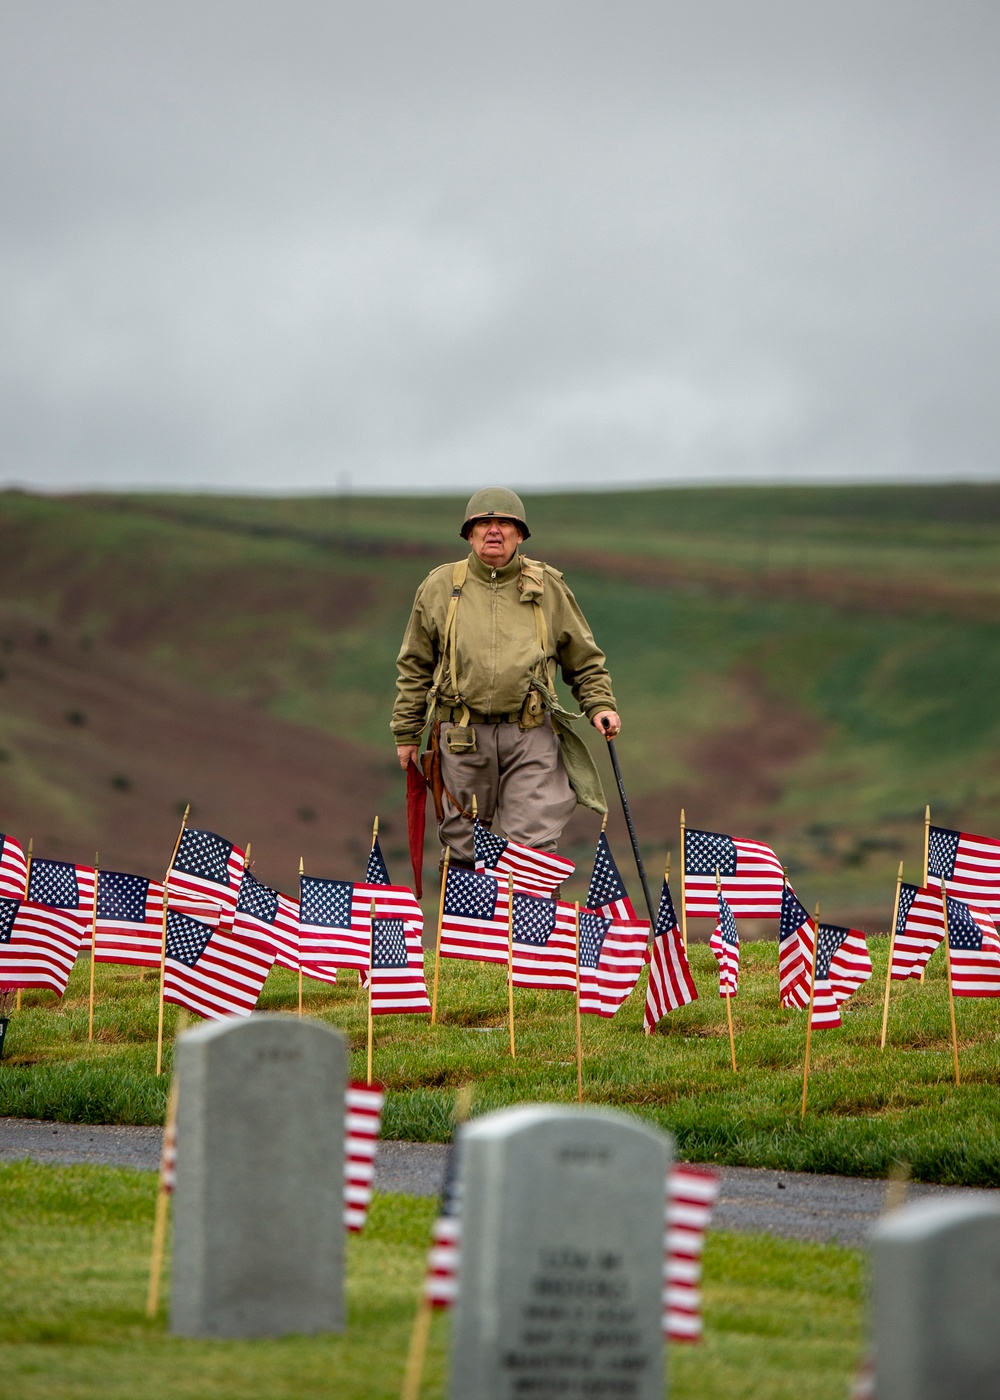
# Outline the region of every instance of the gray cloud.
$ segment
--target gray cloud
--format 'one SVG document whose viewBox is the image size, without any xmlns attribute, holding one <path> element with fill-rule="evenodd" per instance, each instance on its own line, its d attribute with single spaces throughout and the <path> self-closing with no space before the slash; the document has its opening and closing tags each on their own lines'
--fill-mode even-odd
<svg viewBox="0 0 1000 1400">
<path fill-rule="evenodd" d="M 5 314 L 0 322 L 0 477 L 46 488 L 81 484 L 327 490 L 346 472 L 359 490 L 474 485 L 492 477 L 562 486 L 669 479 L 994 476 L 998 467 L 997 63 L 1000 11 L 991 3 L 720 3 L 670 8 L 659 3 L 405 4 L 110 3 L 33 0 L 0 18 L 0 259 Z"/>
</svg>

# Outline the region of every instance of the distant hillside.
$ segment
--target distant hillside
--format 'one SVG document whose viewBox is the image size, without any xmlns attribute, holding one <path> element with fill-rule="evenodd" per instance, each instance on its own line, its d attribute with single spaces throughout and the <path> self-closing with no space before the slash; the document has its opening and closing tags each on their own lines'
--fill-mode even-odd
<svg viewBox="0 0 1000 1400">
<path fill-rule="evenodd" d="M 896 862 L 918 875 L 923 804 L 929 800 L 936 820 L 1000 834 L 1000 487 L 650 491 L 530 498 L 531 551 L 563 568 L 606 648 L 626 726 L 619 747 L 652 868 L 676 842 L 680 805 L 691 824 L 772 838 L 804 899 L 821 898 L 829 916 L 887 922 Z M 270 500 L 199 497 L 40 498 L 9 492 L 0 498 L 0 576 L 9 648 L 0 693 L 2 824 L 20 835 L 42 834 L 82 860 L 96 836 L 133 863 L 157 869 L 178 801 L 193 795 L 203 820 L 253 844 L 279 884 L 299 849 L 331 873 L 353 874 L 376 803 L 390 825 L 397 869 L 404 872 L 401 791 L 387 730 L 400 632 L 416 584 L 432 562 L 459 556 L 462 500 Z M 585 863 L 597 829 L 593 818 L 579 812 L 569 832 L 570 854 Z M 626 867 L 623 831 L 617 817 L 611 828 Z"/>
</svg>

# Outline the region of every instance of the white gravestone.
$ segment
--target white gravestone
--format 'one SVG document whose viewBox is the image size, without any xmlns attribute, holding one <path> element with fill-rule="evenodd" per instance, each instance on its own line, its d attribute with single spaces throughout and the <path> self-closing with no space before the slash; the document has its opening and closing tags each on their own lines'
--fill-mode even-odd
<svg viewBox="0 0 1000 1400">
<path fill-rule="evenodd" d="M 672 1156 L 668 1136 L 623 1115 L 595 1110 L 534 1106 L 502 1111 L 477 1120 L 462 1130 L 459 1151 L 462 1233 L 459 1290 L 454 1323 L 450 1396 L 460 1400 L 664 1400 L 662 1305 L 664 1246 L 664 1184 Z"/>
<path fill-rule="evenodd" d="M 872 1239 L 874 1273 L 873 1308 L 877 1400 L 986 1400 L 1000 1395 L 1000 1203 L 967 1199 L 918 1204 L 893 1212 L 874 1228 Z"/>
<path fill-rule="evenodd" d="M 244 1338 L 343 1330 L 344 1313 L 344 1134 L 347 1045 L 343 1034 L 319 1023 L 281 1016 L 255 1015 L 247 1019 L 213 1022 L 181 1035 L 177 1048 L 178 1098 L 176 1185 L 174 1199 L 171 1331 L 183 1336 Z"/>
</svg>

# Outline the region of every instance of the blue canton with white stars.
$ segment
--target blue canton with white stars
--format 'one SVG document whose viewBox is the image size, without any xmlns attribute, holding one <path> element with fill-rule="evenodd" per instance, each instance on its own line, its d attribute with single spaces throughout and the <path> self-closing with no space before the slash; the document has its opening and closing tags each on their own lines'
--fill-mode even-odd
<svg viewBox="0 0 1000 1400">
<path fill-rule="evenodd" d="M 598 909 L 616 900 L 627 899 L 627 893 L 615 862 L 605 832 L 599 837 L 586 904 L 592 910 Z"/>
<path fill-rule="evenodd" d="M 556 904 L 553 900 L 519 893 L 515 893 L 513 899 L 513 938 L 515 942 L 539 946 L 546 945 L 556 926 Z"/>
<path fill-rule="evenodd" d="M 33 860 L 30 872 L 28 896 L 29 901 L 47 904 L 51 907 L 75 910 L 79 909 L 79 890 L 74 863 L 42 859 Z"/>
<path fill-rule="evenodd" d="M 97 907 L 98 918 L 107 921 L 137 923 L 145 922 L 150 880 L 124 872 L 100 871 L 98 876 Z"/>
<path fill-rule="evenodd" d="M 580 912 L 580 951 L 579 960 L 580 966 L 595 969 L 599 967 L 603 946 L 611 921 L 589 910 Z"/>
<path fill-rule="evenodd" d="M 664 880 L 662 888 L 654 933 L 655 936 L 661 936 L 670 932 L 677 927 L 676 915 L 672 899 L 667 882 Z"/>
<path fill-rule="evenodd" d="M 365 879 L 366 884 L 390 885 L 391 881 L 388 872 L 377 837 L 368 857 Z"/>
<path fill-rule="evenodd" d="M 270 925 L 275 923 L 279 906 L 277 893 L 262 883 L 247 868 L 242 877 L 236 909 Z"/>
<path fill-rule="evenodd" d="M 737 874 L 737 851 L 734 841 L 726 835 L 687 829 L 685 833 L 685 874 L 690 875 L 715 875 L 717 869 L 722 876 Z"/>
<path fill-rule="evenodd" d="M 300 877 L 300 922 L 305 925 L 349 929 L 351 925 L 351 912 L 354 886 L 352 882 L 338 881 L 313 877 Z"/>
<path fill-rule="evenodd" d="M 195 967 L 208 945 L 213 931 L 210 927 L 188 916 L 168 909 L 167 922 L 166 956 L 191 968 Z"/>
<path fill-rule="evenodd" d="M 828 980 L 831 963 L 835 954 L 850 933 L 849 929 L 824 924 L 820 924 L 817 933 L 816 970 L 816 981 Z"/>
<path fill-rule="evenodd" d="M 495 869 L 507 848 L 507 841 L 487 829 L 477 819 L 474 823 L 474 841 L 475 859 L 477 863 L 483 863 L 487 869 Z"/>
<path fill-rule="evenodd" d="M 194 875 L 226 887 L 230 886 L 229 858 L 233 850 L 233 844 L 209 831 L 186 829 L 182 836 L 173 868 L 179 872 Z"/>
<path fill-rule="evenodd" d="M 785 885 L 783 890 L 781 912 L 779 926 L 779 942 L 783 941 L 794 934 L 808 923 L 810 917 L 807 911 L 794 894 L 789 886 Z"/>
<path fill-rule="evenodd" d="M 948 896 L 947 903 L 949 934 L 949 948 L 957 950 L 981 951 L 983 943 L 982 932 L 976 924 L 968 905 L 961 901 Z"/>
<path fill-rule="evenodd" d="M 895 933 L 900 934 L 904 932 L 906 921 L 918 891 L 918 887 L 905 883 L 900 884 L 899 906 Z"/>
<path fill-rule="evenodd" d="M 11 942 L 14 924 L 20 905 L 20 901 L 14 899 L 0 898 L 0 943 Z"/>
<path fill-rule="evenodd" d="M 404 968 L 408 966 L 408 960 L 403 919 L 393 919 L 374 920 L 373 955 L 372 963 L 374 968 Z"/>
<path fill-rule="evenodd" d="M 445 893 L 444 914 L 454 916 L 488 921 L 494 918 L 497 904 L 498 886 L 494 878 L 459 869 L 449 869 Z"/>
<path fill-rule="evenodd" d="M 949 879 L 953 877 L 961 832 L 931 826 L 929 830 L 928 843 L 928 875 L 933 875 L 939 878 Z"/>
</svg>

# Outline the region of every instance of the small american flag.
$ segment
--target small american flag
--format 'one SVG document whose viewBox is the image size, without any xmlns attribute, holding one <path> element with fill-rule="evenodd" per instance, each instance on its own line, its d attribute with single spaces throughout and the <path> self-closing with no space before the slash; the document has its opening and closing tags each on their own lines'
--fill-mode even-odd
<svg viewBox="0 0 1000 1400">
<path fill-rule="evenodd" d="M 719 896 L 718 901 L 719 912 L 717 925 L 711 936 L 710 945 L 719 965 L 719 993 L 721 997 L 738 995 L 740 952 L 739 935 L 731 907 L 724 896 Z"/>
<path fill-rule="evenodd" d="M 477 873 L 487 873 L 505 882 L 508 875 L 513 875 L 515 891 L 545 896 L 553 893 L 575 870 L 574 862 L 555 854 L 544 852 L 501 838 L 475 820 L 473 824 L 474 832 L 475 866 Z"/>
<path fill-rule="evenodd" d="M 605 833 L 600 833 L 585 907 L 613 920 L 628 923 L 639 922 L 615 861 Z"/>
<path fill-rule="evenodd" d="M 671 1341 L 697 1342 L 702 1336 L 702 1300 L 700 1288 L 705 1237 L 720 1189 L 719 1174 L 708 1168 L 678 1164 L 667 1176 L 663 1309 L 663 1333 Z"/>
<path fill-rule="evenodd" d="M 783 869 L 774 851 L 764 843 L 688 828 L 684 833 L 684 887 L 687 915 L 718 918 L 719 905 L 717 893 L 716 870 L 721 875 L 722 893 L 735 916 L 780 918 L 782 893 L 785 882 Z"/>
<path fill-rule="evenodd" d="M 31 864 L 27 897 L 29 901 L 83 914 L 88 921 L 92 920 L 93 908 L 95 872 L 94 868 L 56 860 L 34 858 Z"/>
<path fill-rule="evenodd" d="M 650 1032 L 665 1014 L 697 999 L 698 995 L 684 947 L 668 885 L 664 879 L 649 958 L 650 966 L 644 1016 L 645 1027 Z"/>
<path fill-rule="evenodd" d="M 899 904 L 892 946 L 891 979 L 902 980 L 920 977 L 931 955 L 943 938 L 943 920 L 940 890 L 900 883 Z"/>
<path fill-rule="evenodd" d="M 221 906 L 224 921 L 230 922 L 236 906 L 245 866 L 244 852 L 232 843 L 212 832 L 189 828 L 183 832 L 173 864 L 168 873 L 171 904 L 175 903 L 175 895 L 189 896 Z"/>
<path fill-rule="evenodd" d="M 799 930 L 808 971 L 807 976 L 812 980 L 814 956 L 815 960 L 815 975 L 811 1024 L 814 1030 L 841 1026 L 840 1006 L 872 975 L 872 966 L 864 933 L 857 930 L 821 923 L 816 934 L 814 920 L 809 920 Z"/>
<path fill-rule="evenodd" d="M 159 968 L 162 948 L 163 883 L 124 872 L 101 870 L 98 875 L 97 914 L 94 944 L 95 960 L 99 962 Z M 172 902 L 171 906 L 208 924 L 218 925 L 220 906 L 182 897 L 179 903 Z"/>
<path fill-rule="evenodd" d="M 391 882 L 385 861 L 383 857 L 377 836 L 375 837 L 368 859 L 364 883 L 390 886 Z"/>
<path fill-rule="evenodd" d="M 953 896 L 994 916 L 1000 915 L 1000 840 L 983 836 L 932 826 L 929 830 L 928 857 L 928 882 L 933 877 L 945 881 Z"/>
<path fill-rule="evenodd" d="M 508 963 L 508 881 L 499 881 L 491 875 L 478 874 L 449 866 L 444 895 L 440 949 L 442 957 L 503 964 Z"/>
<path fill-rule="evenodd" d="M 575 906 L 566 902 L 516 892 L 513 897 L 513 982 L 516 987 L 576 992 L 576 941 Z"/>
<path fill-rule="evenodd" d="M 614 922 L 589 909 L 580 909 L 579 914 L 579 972 L 580 982 L 579 1005 L 581 1013 L 612 1017 L 634 989 L 645 963 L 649 925 Z"/>
<path fill-rule="evenodd" d="M 700 1288 L 704 1239 L 719 1191 L 718 1175 L 709 1169 L 678 1165 L 668 1174 L 665 1183 L 664 1216 L 664 1262 L 662 1308 L 663 1335 L 671 1341 L 696 1342 L 702 1335 Z M 456 1147 L 454 1143 L 449 1153 L 441 1211 L 434 1224 L 424 1284 L 424 1297 L 433 1307 L 446 1308 L 456 1303 L 460 1285 L 461 1247 L 461 1219 Z"/>
<path fill-rule="evenodd" d="M 1000 943 L 994 921 L 986 909 L 972 909 L 967 903 L 949 896 L 947 900 L 949 946 L 953 995 L 964 997 L 1000 997 Z"/>
<path fill-rule="evenodd" d="M 298 910 L 293 900 L 264 884 L 247 867 L 242 874 L 233 921 L 234 932 L 271 944 L 275 951 L 275 963 L 293 971 L 299 971 L 299 931 Z"/>
<path fill-rule="evenodd" d="M 250 1015 L 256 1005 L 274 959 L 274 947 L 224 925 L 216 928 L 172 909 L 168 909 L 166 949 L 164 968 L 164 999 L 207 1019 Z"/>
<path fill-rule="evenodd" d="M 344 1224 L 350 1232 L 355 1233 L 363 1229 L 372 1197 L 377 1149 L 385 1098 L 385 1087 L 376 1081 L 369 1085 L 361 1081 L 351 1081 L 346 1091 Z"/>
<path fill-rule="evenodd" d="M 410 932 L 402 918 L 381 919 L 376 917 L 371 923 L 370 944 L 371 962 L 370 989 L 372 1014 L 430 1013 L 432 1008 L 425 985 L 423 950 L 420 932 Z"/>
<path fill-rule="evenodd" d="M 88 922 L 84 916 L 74 911 L 16 899 L 0 898 L 0 987 L 5 989 L 22 988 L 47 988 L 61 996 L 65 993 L 67 982 L 88 928 Z"/>
<path fill-rule="evenodd" d="M 367 974 L 370 959 L 371 937 L 371 905 L 374 900 L 377 919 L 402 920 L 408 934 L 420 938 L 423 928 L 423 913 L 410 888 L 301 876 L 300 880 L 299 933 L 303 971 L 311 976 L 320 974 L 313 969 L 352 968 Z"/>
<path fill-rule="evenodd" d="M 783 892 L 779 931 L 779 999 L 782 1007 L 807 1010 L 809 1003 L 813 945 L 815 925 L 813 919 L 794 894 L 790 886 L 786 885 Z"/>
<path fill-rule="evenodd" d="M 835 930 L 821 923 L 818 928 L 815 946 L 809 945 L 807 955 L 813 989 L 811 1023 L 812 1029 L 822 1029 L 838 1027 L 842 1024 L 838 1000 L 834 993 L 830 978 L 830 969 L 833 958 L 839 946 L 838 935 L 850 930 Z M 812 935 L 812 921 L 800 931 L 804 944 Z M 813 978 L 812 964 L 815 957 L 815 973 Z"/>
<path fill-rule="evenodd" d="M 0 897 L 19 899 L 24 899 L 27 877 L 26 858 L 22 847 L 15 837 L 0 833 Z"/>
</svg>

